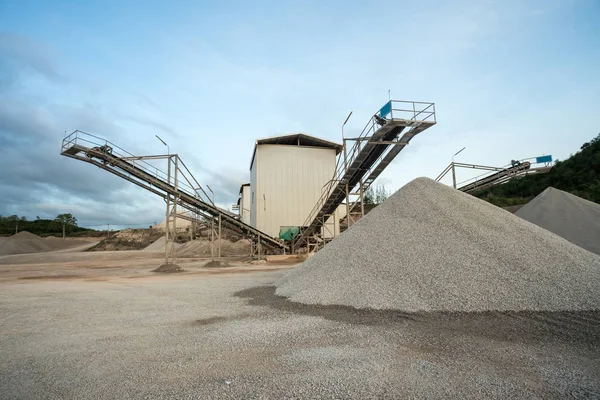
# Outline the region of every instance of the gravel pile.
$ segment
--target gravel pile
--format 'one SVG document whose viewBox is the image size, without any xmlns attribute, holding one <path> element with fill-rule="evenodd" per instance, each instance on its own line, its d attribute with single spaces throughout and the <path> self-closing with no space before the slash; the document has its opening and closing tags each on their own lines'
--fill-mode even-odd
<svg viewBox="0 0 600 400">
<path fill-rule="evenodd" d="M 221 255 L 226 256 L 249 255 L 251 246 L 250 241 L 243 239 L 233 242 L 226 239 L 214 240 L 214 251 L 215 257 L 218 253 L 218 245 L 221 244 Z M 190 241 L 182 245 L 177 251 L 177 257 L 192 257 L 211 256 L 211 244 L 210 240 L 199 239 L 197 240 Z"/>
<path fill-rule="evenodd" d="M 393 309 L 407 312 L 430 311 L 541 310 L 575 310 L 600 309 L 600 257 L 572 244 L 560 237 L 486 202 L 426 178 L 419 178 L 409 183 L 328 245 L 278 282 L 276 293 L 297 302 L 309 304 L 344 305 L 358 308 Z"/>
<path fill-rule="evenodd" d="M 85 240 L 73 239 L 69 238 L 65 239 L 53 237 L 45 238 L 36 235 L 26 231 L 22 231 L 9 237 L 0 237 L 0 256 L 5 255 L 33 253 L 46 252 L 60 250 L 78 246 L 89 243 Z"/>
<path fill-rule="evenodd" d="M 165 251 L 165 247 L 166 239 L 164 235 L 158 239 L 142 250 L 142 251 L 155 252 Z M 174 244 L 176 249 L 181 247 L 182 246 L 180 243 L 176 243 Z"/>
<path fill-rule="evenodd" d="M 516 215 L 526 220 L 552 232 L 585 249 L 600 255 L 600 205 L 563 191 L 549 187 L 526 205 L 517 211 Z"/>
<path fill-rule="evenodd" d="M 159 267 L 151 271 L 151 272 L 164 273 L 173 273 L 186 272 L 183 268 L 176 264 L 164 264 Z"/>
</svg>

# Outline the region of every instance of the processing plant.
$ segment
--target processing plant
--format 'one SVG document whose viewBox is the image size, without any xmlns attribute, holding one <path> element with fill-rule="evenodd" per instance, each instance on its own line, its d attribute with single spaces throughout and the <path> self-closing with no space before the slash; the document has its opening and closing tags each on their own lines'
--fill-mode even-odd
<svg viewBox="0 0 600 400">
<path fill-rule="evenodd" d="M 436 124 L 435 103 L 389 100 L 371 117 L 358 137 L 344 138 L 342 144 L 299 133 L 256 140 L 250 164 L 250 183 L 241 185 L 236 214 L 217 206 L 177 154 L 153 155 L 135 155 L 103 138 L 77 130 L 63 139 L 61 151 L 62 155 L 95 165 L 135 184 L 163 198 L 166 203 L 166 264 L 172 263 L 175 256 L 174 240 L 179 207 L 190 211 L 193 218 L 203 218 L 218 227 L 218 237 L 222 226 L 240 233 L 252 241 L 254 254 L 307 251 L 315 251 L 340 233 L 339 220 L 346 217 L 350 225 L 353 213 L 364 215 L 364 193 L 384 170 L 415 136 Z M 150 162 L 158 160 L 167 160 L 167 168 L 158 168 Z"/>
</svg>

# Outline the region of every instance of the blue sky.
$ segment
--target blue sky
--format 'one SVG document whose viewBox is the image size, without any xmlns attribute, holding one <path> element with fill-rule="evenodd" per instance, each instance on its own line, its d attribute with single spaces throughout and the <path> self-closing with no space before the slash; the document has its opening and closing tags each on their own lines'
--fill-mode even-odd
<svg viewBox="0 0 600 400">
<path fill-rule="evenodd" d="M 209 2 L 15 1 L 1 0 L 0 11 L 0 214 L 51 217 L 63 212 L 73 212 L 82 225 L 142 225 L 163 219 L 163 200 L 90 165 L 58 156 L 64 131 L 83 130 L 102 136 L 137 154 L 163 153 L 164 147 L 153 135 L 159 135 L 183 158 L 201 183 L 208 183 L 217 193 L 217 201 L 225 207 L 235 202 L 239 185 L 249 180 L 249 163 L 256 138 L 294 132 L 302 132 L 340 142 L 340 126 L 350 109 L 354 112 L 346 127 L 347 134 L 358 134 L 372 114 L 386 102 L 388 89 L 396 99 L 436 102 L 438 125 L 416 137 L 378 180 L 392 191 L 418 176 L 436 177 L 459 148 L 468 147 L 456 161 L 505 166 L 510 160 L 549 154 L 563 160 L 600 132 L 600 2 L 593 0 L 520 1 L 303 1 Z M 461 170 L 459 180 L 472 176 Z"/>
</svg>

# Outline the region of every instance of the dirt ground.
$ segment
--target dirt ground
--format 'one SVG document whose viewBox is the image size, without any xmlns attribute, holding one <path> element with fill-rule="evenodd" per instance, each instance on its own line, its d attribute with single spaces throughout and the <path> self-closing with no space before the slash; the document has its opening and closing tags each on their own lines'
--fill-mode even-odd
<svg viewBox="0 0 600 400">
<path fill-rule="evenodd" d="M 274 295 L 273 283 L 293 265 L 263 264 L 250 265 L 227 259 L 228 268 L 202 267 L 210 260 L 198 258 L 177 260 L 187 272 L 169 275 L 148 272 L 163 263 L 162 254 L 136 251 L 100 252 L 61 252 L 0 256 L 0 399 L 78 398 L 170 398 L 193 399 L 218 398 L 541 398 L 600 398 L 600 312 L 569 313 L 498 313 L 406 314 L 390 311 L 361 311 L 345 307 L 301 306 Z"/>
</svg>

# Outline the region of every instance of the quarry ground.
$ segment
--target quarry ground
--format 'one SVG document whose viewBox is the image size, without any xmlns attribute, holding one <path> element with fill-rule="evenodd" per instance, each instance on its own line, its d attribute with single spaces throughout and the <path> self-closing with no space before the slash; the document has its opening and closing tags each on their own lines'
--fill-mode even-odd
<svg viewBox="0 0 600 400">
<path fill-rule="evenodd" d="M 171 275 L 159 275 L 148 272 L 162 263 L 161 254 L 136 251 L 81 253 L 64 251 L 0 257 L 0 399 L 75 398 L 365 398 L 600 398 L 600 316 L 599 312 L 408 314 L 390 311 L 361 311 L 344 307 L 302 306 L 274 296 L 273 284 L 291 265 L 249 265 L 233 262 L 231 268 L 202 268 L 207 259 L 188 259 L 177 262 L 189 272 Z"/>
</svg>

